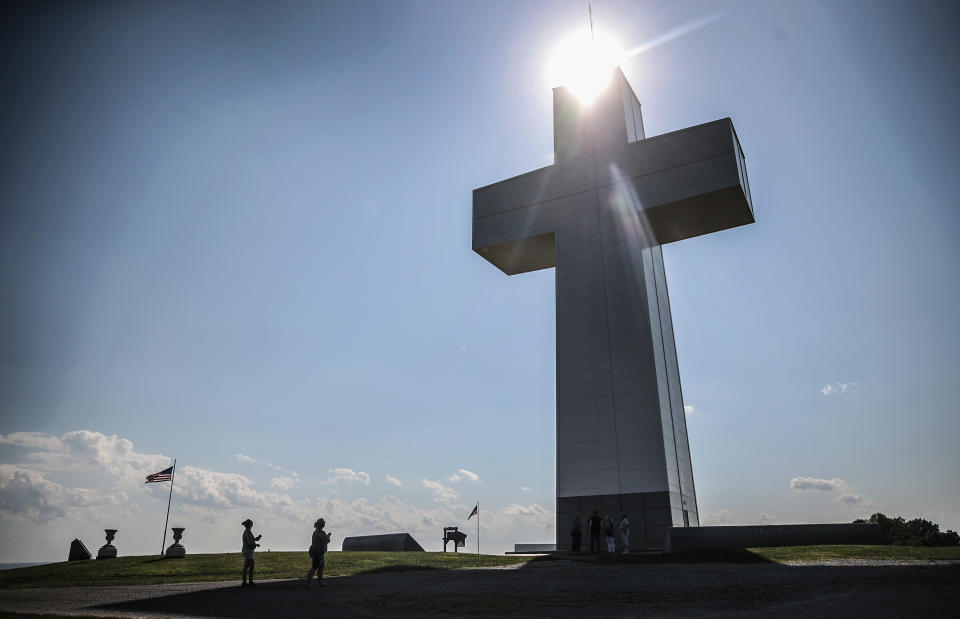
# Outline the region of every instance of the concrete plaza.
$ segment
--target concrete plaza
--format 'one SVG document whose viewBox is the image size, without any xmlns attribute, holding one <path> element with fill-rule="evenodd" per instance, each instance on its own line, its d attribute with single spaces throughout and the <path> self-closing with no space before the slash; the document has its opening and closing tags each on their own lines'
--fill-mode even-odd
<svg viewBox="0 0 960 619">
<path fill-rule="evenodd" d="M 714 563 L 619 563 L 554 560 L 535 560 L 522 567 L 440 571 L 432 570 L 369 574 L 329 578 L 324 588 L 305 589 L 299 580 L 264 581 L 255 589 L 240 589 L 236 583 L 197 583 L 144 586 L 1 590 L 0 612 L 129 617 L 185 617 L 334 616 L 338 617 L 453 616 L 530 616 L 575 617 L 588 615 L 610 617 L 814 617 L 952 617 L 960 600 L 960 565 L 956 562 L 917 562 L 848 560 L 799 565 Z"/>
</svg>

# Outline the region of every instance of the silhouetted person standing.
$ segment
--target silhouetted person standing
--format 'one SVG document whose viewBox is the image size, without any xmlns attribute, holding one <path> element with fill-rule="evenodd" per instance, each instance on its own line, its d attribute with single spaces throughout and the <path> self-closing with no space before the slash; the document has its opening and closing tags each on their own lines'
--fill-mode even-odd
<svg viewBox="0 0 960 619">
<path fill-rule="evenodd" d="M 598 512 L 594 511 L 587 524 L 590 537 L 590 553 L 596 553 L 600 552 L 602 535 L 604 528 L 603 521 Z"/>
<path fill-rule="evenodd" d="M 316 571 L 318 582 L 318 586 L 323 586 L 323 571 L 325 563 L 325 553 L 331 538 L 330 534 L 324 531 L 325 519 L 321 518 L 314 523 L 314 530 L 310 547 L 308 553 L 312 560 L 312 565 L 308 573 L 306 580 L 306 587 L 310 587 L 311 581 L 314 574 Z"/>
<path fill-rule="evenodd" d="M 608 553 L 615 553 L 615 526 L 611 516 L 608 516 L 605 521 L 604 526 L 604 531 L 606 539 Z"/>
<path fill-rule="evenodd" d="M 242 573 L 242 587 L 248 586 L 248 572 L 249 574 L 249 586 L 254 586 L 254 554 L 255 548 L 259 546 L 257 542 L 261 539 L 262 535 L 254 536 L 252 532 L 253 520 L 247 519 L 242 524 L 245 528 L 242 538 L 242 552 L 244 559 L 244 563 Z"/>
<path fill-rule="evenodd" d="M 580 552 L 581 548 L 582 531 L 581 528 L 581 516 L 577 513 L 573 519 L 571 530 L 572 544 L 571 548 L 573 552 Z"/>
<path fill-rule="evenodd" d="M 629 554 L 630 523 L 625 513 L 621 513 L 621 519 L 619 526 L 620 535 L 623 543 L 623 554 Z"/>
</svg>

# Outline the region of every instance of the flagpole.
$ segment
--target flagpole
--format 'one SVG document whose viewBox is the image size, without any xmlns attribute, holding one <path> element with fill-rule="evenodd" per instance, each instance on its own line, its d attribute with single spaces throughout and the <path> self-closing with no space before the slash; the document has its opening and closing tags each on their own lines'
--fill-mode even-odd
<svg viewBox="0 0 960 619">
<path fill-rule="evenodd" d="M 479 500 L 477 503 L 477 514 L 478 520 L 477 527 L 478 525 L 477 541 L 477 545 L 478 549 L 477 554 L 480 555 L 480 519 Z"/>
<path fill-rule="evenodd" d="M 171 484 L 168 499 L 168 504 L 164 529 L 163 540 L 161 550 L 161 556 L 163 556 L 164 552 L 166 532 L 169 519 L 170 506 L 172 498 L 172 491 L 175 478 L 175 474 L 176 460 L 175 458 L 172 468 L 171 480 Z"/>
</svg>

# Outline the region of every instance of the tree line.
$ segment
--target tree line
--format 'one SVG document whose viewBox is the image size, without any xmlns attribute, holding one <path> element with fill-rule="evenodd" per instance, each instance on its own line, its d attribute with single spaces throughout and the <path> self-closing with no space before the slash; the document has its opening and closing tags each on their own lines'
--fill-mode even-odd
<svg viewBox="0 0 960 619">
<path fill-rule="evenodd" d="M 939 525 L 928 520 L 920 518 L 907 521 L 902 517 L 891 518 L 879 512 L 872 515 L 869 520 L 859 519 L 852 521 L 856 524 L 870 523 L 879 525 L 887 544 L 896 545 L 919 546 L 960 546 L 960 535 L 952 530 L 940 531 Z"/>
</svg>

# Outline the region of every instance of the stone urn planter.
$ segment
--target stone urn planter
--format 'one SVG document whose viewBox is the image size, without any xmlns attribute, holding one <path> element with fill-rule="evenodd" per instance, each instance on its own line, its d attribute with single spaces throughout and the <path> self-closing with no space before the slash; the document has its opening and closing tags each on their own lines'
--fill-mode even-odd
<svg viewBox="0 0 960 619">
<path fill-rule="evenodd" d="M 174 543 L 167 548 L 165 555 L 168 558 L 183 558 L 185 555 L 185 547 L 179 542 L 182 538 L 185 527 L 172 527 Z"/>
<path fill-rule="evenodd" d="M 100 548 L 98 552 L 97 559 L 102 559 L 117 558 L 117 549 L 112 543 L 118 530 L 114 529 L 105 529 L 106 539 L 107 543 Z"/>
</svg>

